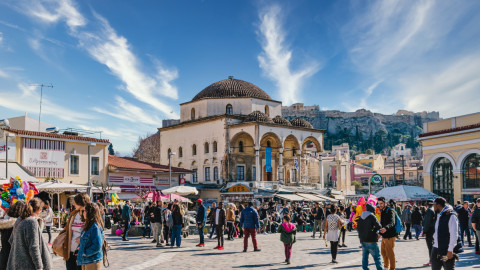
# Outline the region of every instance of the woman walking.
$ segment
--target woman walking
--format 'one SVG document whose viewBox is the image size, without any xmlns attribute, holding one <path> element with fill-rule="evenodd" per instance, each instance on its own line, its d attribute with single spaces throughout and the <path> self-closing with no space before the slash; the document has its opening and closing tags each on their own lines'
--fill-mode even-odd
<svg viewBox="0 0 480 270">
<path fill-rule="evenodd" d="M 171 218 L 173 222 L 171 238 L 171 242 L 170 244 L 172 248 L 175 244 L 176 241 L 176 247 L 180 247 L 181 243 L 181 236 L 183 221 L 183 216 L 181 212 L 180 206 L 178 204 L 174 204 L 172 207 L 172 211 Z"/>
<path fill-rule="evenodd" d="M 104 227 L 101 213 L 97 203 L 87 203 L 83 212 L 84 228 L 80 238 L 75 241 L 79 244 L 77 260 L 77 265 L 81 266 L 81 270 L 100 270 L 104 254 L 103 253 L 103 231 Z"/>
<path fill-rule="evenodd" d="M 416 236 L 416 240 L 419 240 L 420 235 L 421 237 L 422 229 L 422 225 L 423 219 L 422 215 L 418 206 L 415 206 L 414 210 L 411 215 L 412 225 L 413 229 L 415 230 Z"/>
<path fill-rule="evenodd" d="M 323 238 L 330 242 L 331 248 L 332 263 L 338 263 L 336 259 L 337 255 L 338 247 L 339 231 L 343 224 L 340 218 L 336 213 L 337 213 L 337 208 L 333 203 L 330 208 L 330 213 L 327 217 L 326 221 L 325 222 L 324 233 Z"/>
<path fill-rule="evenodd" d="M 11 241 L 11 250 L 7 265 L 7 269 L 16 270 L 16 269 L 35 270 L 41 269 L 46 270 L 51 269 L 51 256 L 47 246 L 43 240 L 42 233 L 39 222 L 39 216 L 42 210 L 43 202 L 38 198 L 33 198 L 27 205 L 14 226 Z"/>
<path fill-rule="evenodd" d="M 25 210 L 27 203 L 24 201 L 18 201 L 9 208 L 7 214 L 3 218 L 2 222 L 0 224 L 1 245 L 0 258 L 0 270 L 4 270 L 6 269 L 11 247 L 9 240 L 13 232 L 14 224 L 19 224 L 15 222 L 18 218 L 19 221 L 21 215 Z"/>
<path fill-rule="evenodd" d="M 233 203 L 229 205 L 229 208 L 228 208 L 226 217 L 228 230 L 228 236 L 227 240 L 234 240 L 234 232 L 235 228 L 234 224 L 235 220 L 235 206 Z"/>
<path fill-rule="evenodd" d="M 246 208 L 242 205 L 244 204 L 240 204 L 240 205 L 237 212 L 235 223 L 238 230 L 238 238 L 243 238 L 244 234 L 243 228 L 240 226 L 241 212 Z"/>
<path fill-rule="evenodd" d="M 42 210 L 42 216 L 48 236 L 48 245 L 51 246 L 51 240 L 52 236 L 51 232 L 51 228 L 53 225 L 53 211 L 51 207 L 50 207 L 48 202 L 49 201 L 45 202 L 45 208 L 43 212 Z"/>
<path fill-rule="evenodd" d="M 337 246 L 342 247 L 348 247 L 345 245 L 346 229 L 346 225 L 343 225 L 340 229 L 340 234 L 338 239 L 339 245 Z M 345 207 L 342 205 L 340 205 L 339 208 L 339 216 L 342 221 L 346 220 Z"/>
<path fill-rule="evenodd" d="M 293 245 L 296 241 L 296 232 L 297 230 L 294 224 L 290 222 L 291 220 L 290 216 L 286 215 L 285 215 L 283 219 L 283 223 L 279 226 L 278 231 L 280 234 L 280 240 L 284 243 L 285 253 L 285 262 L 290 265 L 290 257 L 291 259 Z"/>
<path fill-rule="evenodd" d="M 90 197 L 85 193 L 80 193 L 75 196 L 73 200 L 73 204 L 75 209 L 72 211 L 68 220 L 64 231 L 65 235 L 65 240 L 63 246 L 63 255 L 66 262 L 66 270 L 81 270 L 81 267 L 77 265 L 77 250 L 79 245 L 77 241 L 80 237 L 83 231 L 84 223 L 81 211 L 84 211 L 85 206 L 90 202 Z"/>
</svg>

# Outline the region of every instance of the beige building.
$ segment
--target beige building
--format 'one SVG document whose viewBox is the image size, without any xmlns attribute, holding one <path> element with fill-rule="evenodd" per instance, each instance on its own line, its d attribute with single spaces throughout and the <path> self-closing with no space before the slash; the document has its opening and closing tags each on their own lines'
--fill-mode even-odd
<svg viewBox="0 0 480 270">
<path fill-rule="evenodd" d="M 179 124 L 160 129 L 160 164 L 168 164 L 170 155 L 172 164 L 177 167 L 191 169 L 194 173 L 186 176 L 186 181 L 195 184 L 221 184 L 227 181 L 227 187 L 242 184 L 253 191 L 260 187 L 274 187 L 280 182 L 288 185 L 311 184 L 322 184 L 323 174 L 320 168 L 319 154 L 323 151 L 323 130 L 315 129 L 306 120 L 299 118 L 289 121 L 282 117 L 282 102 L 274 100 L 260 88 L 248 82 L 229 77 L 228 79 L 217 82 L 207 87 L 196 95 L 191 101 L 181 104 L 181 118 Z"/>
<path fill-rule="evenodd" d="M 370 155 L 366 154 L 359 154 L 355 156 L 355 163 L 372 168 L 374 171 L 381 170 L 385 168 L 385 157 L 380 154 L 374 154 Z"/>
<path fill-rule="evenodd" d="M 424 124 L 424 133 L 420 135 L 419 141 L 421 142 L 422 146 L 424 165 L 424 187 L 429 190 L 445 198 L 451 203 L 457 200 L 467 200 L 471 201 L 480 196 L 480 113 L 476 113 L 432 122 Z"/>
</svg>

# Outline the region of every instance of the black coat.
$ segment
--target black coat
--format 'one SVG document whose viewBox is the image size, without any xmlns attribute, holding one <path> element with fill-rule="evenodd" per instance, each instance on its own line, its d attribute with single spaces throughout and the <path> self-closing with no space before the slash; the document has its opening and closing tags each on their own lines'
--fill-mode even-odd
<svg viewBox="0 0 480 270">
<path fill-rule="evenodd" d="M 413 211 L 411 216 L 412 224 L 415 225 L 421 225 L 422 223 L 423 218 L 421 212 L 419 211 Z"/>
<path fill-rule="evenodd" d="M 467 227 L 469 222 L 469 216 L 470 210 L 468 210 L 463 207 L 462 207 L 457 210 L 458 218 L 460 226 L 465 227 Z"/>
<path fill-rule="evenodd" d="M 179 211 L 175 211 L 173 212 L 172 213 L 172 217 L 174 226 L 175 225 L 183 225 L 183 217 Z"/>
<path fill-rule="evenodd" d="M 156 223 L 162 223 L 164 222 L 163 217 L 163 213 L 162 208 L 161 206 L 157 206 L 153 209 L 153 213 L 154 217 L 152 221 L 151 219 L 151 222 Z"/>
<path fill-rule="evenodd" d="M 382 227 L 386 229 L 385 233 L 381 234 L 383 238 L 390 238 L 395 237 L 397 236 L 396 227 L 395 229 L 396 221 L 396 214 L 395 210 L 390 208 L 391 207 L 386 207 L 381 213 L 381 218 L 380 222 Z"/>
<path fill-rule="evenodd" d="M 358 218 L 357 223 L 357 229 L 359 238 L 361 243 L 365 242 L 366 243 L 371 243 L 378 242 L 378 232 L 381 227 L 380 223 L 374 214 L 370 214 L 369 216 L 364 219 L 360 218 Z"/>
<path fill-rule="evenodd" d="M 425 234 L 433 234 L 435 230 L 435 220 L 436 216 L 434 211 L 430 208 L 429 207 L 426 211 L 424 219 L 422 224 L 423 226 L 423 230 Z"/>
</svg>

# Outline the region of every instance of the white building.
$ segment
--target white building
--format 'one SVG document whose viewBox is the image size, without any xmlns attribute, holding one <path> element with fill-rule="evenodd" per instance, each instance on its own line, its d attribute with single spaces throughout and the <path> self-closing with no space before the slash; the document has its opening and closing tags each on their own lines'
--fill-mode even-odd
<svg viewBox="0 0 480 270">
<path fill-rule="evenodd" d="M 410 157 L 411 155 L 412 149 L 410 148 L 406 148 L 406 144 L 402 143 L 400 143 L 396 145 L 395 146 L 391 151 L 391 156 L 396 158 L 402 156 L 402 155 L 405 157 Z"/>
<path fill-rule="evenodd" d="M 181 118 L 179 124 L 160 129 L 160 164 L 168 164 L 170 152 L 176 152 L 171 157 L 172 166 L 194 170 L 194 174 L 187 176 L 186 181 L 195 184 L 221 184 L 228 180 L 228 186 L 242 184 L 253 190 L 259 187 L 269 185 L 273 186 L 278 182 L 286 184 L 320 184 L 323 174 L 320 168 L 319 153 L 323 151 L 323 130 L 315 129 L 306 120 L 299 118 L 289 121 L 281 116 L 282 102 L 274 100 L 260 88 L 248 82 L 229 77 L 228 79 L 211 84 L 196 95 L 191 101 L 181 104 Z"/>
<path fill-rule="evenodd" d="M 343 143 L 339 145 L 333 145 L 332 148 L 332 155 L 336 156 L 337 154 L 338 151 L 342 157 L 343 156 L 346 155 L 344 154 L 350 155 L 349 143 Z"/>
</svg>

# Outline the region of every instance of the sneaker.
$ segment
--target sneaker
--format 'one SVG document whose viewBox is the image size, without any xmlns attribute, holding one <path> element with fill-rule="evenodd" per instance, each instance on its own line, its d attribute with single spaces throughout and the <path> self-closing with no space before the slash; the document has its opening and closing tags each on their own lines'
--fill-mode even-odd
<svg viewBox="0 0 480 270">
<path fill-rule="evenodd" d="M 197 246 L 199 247 L 205 247 L 205 245 L 206 244 L 202 243 Z"/>
<path fill-rule="evenodd" d="M 312 235 L 311 237 L 315 239 L 315 236 Z"/>
<path fill-rule="evenodd" d="M 244 248 L 243 252 L 247 252 L 246 248 L 245 250 Z"/>
<path fill-rule="evenodd" d="M 151 241 L 151 243 L 156 243 L 156 240 L 152 240 L 154 241 Z"/>
<path fill-rule="evenodd" d="M 218 250 L 224 250 L 224 248 L 225 247 L 222 246 L 218 247 Z"/>
<path fill-rule="evenodd" d="M 333 264 L 339 263 L 335 260 L 332 260 L 331 263 L 335 263 Z"/>
<path fill-rule="evenodd" d="M 348 247 L 344 244 L 341 246 L 346 247 Z"/>
<path fill-rule="evenodd" d="M 290 264 L 290 260 L 287 260 L 286 263 L 289 264 Z"/>
<path fill-rule="evenodd" d="M 216 246 L 216 247 L 213 248 L 215 249 L 219 249 L 220 246 Z"/>
<path fill-rule="evenodd" d="M 422 266 L 427 267 L 431 266 L 431 262 L 429 262 L 427 263 Z"/>
<path fill-rule="evenodd" d="M 476 251 L 475 254 L 480 255 L 480 251 Z"/>
<path fill-rule="evenodd" d="M 48 246 L 51 247 L 52 245 L 52 243 L 48 243 Z"/>
<path fill-rule="evenodd" d="M 262 250 L 260 249 L 254 249 L 254 252 L 260 252 Z"/>
<path fill-rule="evenodd" d="M 200 243 L 196 245 L 196 247 L 200 247 L 201 245 L 201 243 Z"/>
<path fill-rule="evenodd" d="M 162 247 L 164 246 L 160 243 L 159 243 L 155 246 L 158 247 Z"/>
</svg>

